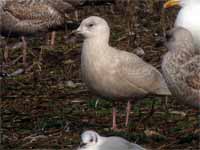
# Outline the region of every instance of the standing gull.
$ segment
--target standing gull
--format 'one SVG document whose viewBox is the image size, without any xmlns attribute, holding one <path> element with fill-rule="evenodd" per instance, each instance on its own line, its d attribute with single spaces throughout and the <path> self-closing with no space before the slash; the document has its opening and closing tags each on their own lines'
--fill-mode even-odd
<svg viewBox="0 0 200 150">
<path fill-rule="evenodd" d="M 180 5 L 182 7 L 179 12 L 176 19 L 175 23 L 175 27 L 181 27 L 185 28 L 191 32 L 194 38 L 194 41 L 197 47 L 200 48 L 200 0 L 170 0 L 164 4 L 164 7 L 167 8 L 177 5 Z"/>
<path fill-rule="evenodd" d="M 122 138 L 114 136 L 109 137 L 105 137 L 101 136 L 97 133 L 94 131 L 85 131 L 81 136 L 82 141 L 78 149 L 76 150 L 147 150 L 142 147 L 136 144 L 130 142 Z"/>
<path fill-rule="evenodd" d="M 131 101 L 135 102 L 135 101 L 144 96 L 148 94 L 165 95 L 170 95 L 170 92 L 160 72 L 155 68 L 149 64 L 145 62 L 137 56 L 131 53 L 124 51 L 119 50 L 109 45 L 110 29 L 106 21 L 102 18 L 96 16 L 92 16 L 80 22 L 82 23 L 77 30 L 78 33 L 83 35 L 85 39 L 83 43 L 81 58 L 81 63 L 82 79 L 90 89 L 99 95 L 107 99 L 115 101 L 117 100 L 119 101 L 128 100 L 126 120 L 125 124 L 127 127 L 129 118 L 129 114 L 131 107 Z M 113 129 L 117 129 L 116 120 L 116 110 L 113 106 Z"/>
<path fill-rule="evenodd" d="M 195 108 L 200 108 L 200 55 L 194 45 L 193 37 L 189 31 L 183 28 L 179 27 L 173 29 L 167 33 L 167 40 L 166 45 L 169 51 L 168 52 L 164 57 L 163 59 L 162 66 L 163 73 L 170 90 L 171 90 L 172 94 L 176 96 L 178 100 L 182 103 L 183 102 Z"/>
</svg>

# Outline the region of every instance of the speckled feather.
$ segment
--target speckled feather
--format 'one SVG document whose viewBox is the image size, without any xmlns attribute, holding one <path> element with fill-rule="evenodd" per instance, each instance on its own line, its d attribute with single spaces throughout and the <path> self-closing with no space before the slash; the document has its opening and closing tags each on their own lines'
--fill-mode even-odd
<svg viewBox="0 0 200 150">
<path fill-rule="evenodd" d="M 200 108 L 200 55 L 196 49 L 195 50 L 192 37 L 190 34 L 189 35 L 187 30 L 180 28 L 178 28 L 173 30 L 173 34 L 177 34 L 175 38 L 174 37 L 172 38 L 176 40 L 171 40 L 171 41 L 167 43 L 169 50 L 169 52 L 165 55 L 163 60 L 162 67 L 163 73 L 165 77 L 169 87 L 173 95 L 175 95 L 182 103 L 182 101 L 194 107 L 199 108 Z M 181 39 L 178 35 L 177 31 L 185 33 L 185 36 L 181 35 Z M 176 42 L 176 44 L 172 44 Z M 184 36 L 185 40 L 183 38 Z"/>
<path fill-rule="evenodd" d="M 64 12 L 68 11 L 66 10 L 68 9 L 72 10 L 72 7 L 69 3 L 68 5 L 64 2 L 61 0 L 7 0 L 5 4 L 2 6 L 1 23 L 1 30 L 2 34 L 19 34 L 26 35 L 33 34 L 37 32 L 46 32 L 57 28 L 63 26 L 65 22 L 66 17 L 65 19 Z"/>
</svg>

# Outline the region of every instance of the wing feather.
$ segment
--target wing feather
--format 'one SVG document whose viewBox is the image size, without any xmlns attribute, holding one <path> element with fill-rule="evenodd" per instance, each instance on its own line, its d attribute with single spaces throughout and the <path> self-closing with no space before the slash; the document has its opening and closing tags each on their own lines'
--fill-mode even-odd
<svg viewBox="0 0 200 150">
<path fill-rule="evenodd" d="M 170 94 L 170 93 L 163 77 L 159 71 L 155 68 L 149 64 L 143 61 L 142 59 L 135 55 L 134 54 L 130 55 L 131 54 L 123 51 L 122 51 L 119 57 L 122 57 L 120 63 L 118 67 L 119 69 L 118 74 L 121 78 L 123 80 L 126 82 L 128 82 L 134 87 L 136 87 L 142 90 L 143 90 L 144 93 L 159 94 L 168 94 L 166 95 Z"/>
<path fill-rule="evenodd" d="M 13 31 L 22 32 L 33 32 L 38 31 L 38 32 L 42 31 L 46 31 L 47 29 L 55 27 L 60 25 L 64 23 L 64 19 L 59 12 L 52 7 L 46 4 L 35 4 L 29 5 L 25 3 L 19 3 L 18 1 L 14 2 L 12 0 L 12 4 L 10 1 L 10 3 L 8 2 L 4 8 L 5 14 L 4 20 L 5 24 L 11 27 L 13 27 Z"/>
<path fill-rule="evenodd" d="M 197 55 L 195 56 L 189 61 L 185 64 L 184 65 L 181 69 L 184 80 L 185 80 L 186 86 L 190 88 L 195 91 L 196 90 L 198 90 L 200 93 L 200 55 Z"/>
</svg>

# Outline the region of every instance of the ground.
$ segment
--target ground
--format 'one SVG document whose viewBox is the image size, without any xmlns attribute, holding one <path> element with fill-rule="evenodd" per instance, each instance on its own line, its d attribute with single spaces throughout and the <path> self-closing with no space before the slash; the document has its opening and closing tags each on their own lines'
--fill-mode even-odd
<svg viewBox="0 0 200 150">
<path fill-rule="evenodd" d="M 82 82 L 80 76 L 80 64 L 81 42 L 65 41 L 63 37 L 71 32 L 69 31 L 58 32 L 55 48 L 51 48 L 45 47 L 45 35 L 29 38 L 28 43 L 29 43 L 28 62 L 30 64 L 34 62 L 34 66 L 31 70 L 24 74 L 0 80 L 1 84 L 1 149 L 64 149 L 68 150 L 75 149 L 78 145 L 80 141 L 80 134 L 85 130 L 89 129 L 95 130 L 101 134 L 106 136 L 115 135 L 123 137 L 132 142 L 135 142 L 149 149 L 164 150 L 168 150 L 181 149 L 190 150 L 200 149 L 199 144 L 199 132 L 198 111 L 188 107 L 172 97 L 165 98 L 155 97 L 141 99 L 140 102 L 133 105 L 130 120 L 130 124 L 128 128 L 124 128 L 125 112 L 125 103 L 118 104 L 117 107 L 119 113 L 117 121 L 121 130 L 116 132 L 111 130 L 111 110 L 112 102 L 100 98 L 92 93 Z M 167 30 L 172 27 L 178 9 L 163 10 L 163 1 L 143 0 L 140 1 L 132 0 L 128 6 L 126 3 L 120 2 L 113 6 L 95 6 L 83 8 L 79 12 L 79 20 L 92 15 L 97 15 L 106 19 L 111 27 L 111 45 L 115 47 L 135 53 L 142 49 L 146 54 L 141 56 L 146 61 L 159 69 L 163 55 L 167 51 L 163 43 L 164 36 Z M 21 59 L 13 65 L 2 68 L 9 73 L 22 67 Z M 10 52 L 10 60 L 16 59 L 20 54 L 22 50 L 18 49 Z M 41 49 L 43 50 L 42 61 L 38 64 L 38 56 Z M 6 39 L 8 44 L 17 41 L 17 39 Z M 153 102 L 154 104 L 153 112 L 150 116 Z"/>
</svg>

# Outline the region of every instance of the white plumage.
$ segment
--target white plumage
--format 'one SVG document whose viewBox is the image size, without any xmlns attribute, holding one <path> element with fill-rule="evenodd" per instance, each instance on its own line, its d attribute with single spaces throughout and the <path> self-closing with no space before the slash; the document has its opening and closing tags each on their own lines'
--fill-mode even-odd
<svg viewBox="0 0 200 150">
<path fill-rule="evenodd" d="M 147 150 L 137 144 L 131 143 L 128 141 L 120 137 L 113 136 L 109 137 L 104 137 L 99 135 L 97 132 L 93 131 L 85 131 L 81 136 L 82 142 L 78 150 Z"/>
</svg>

